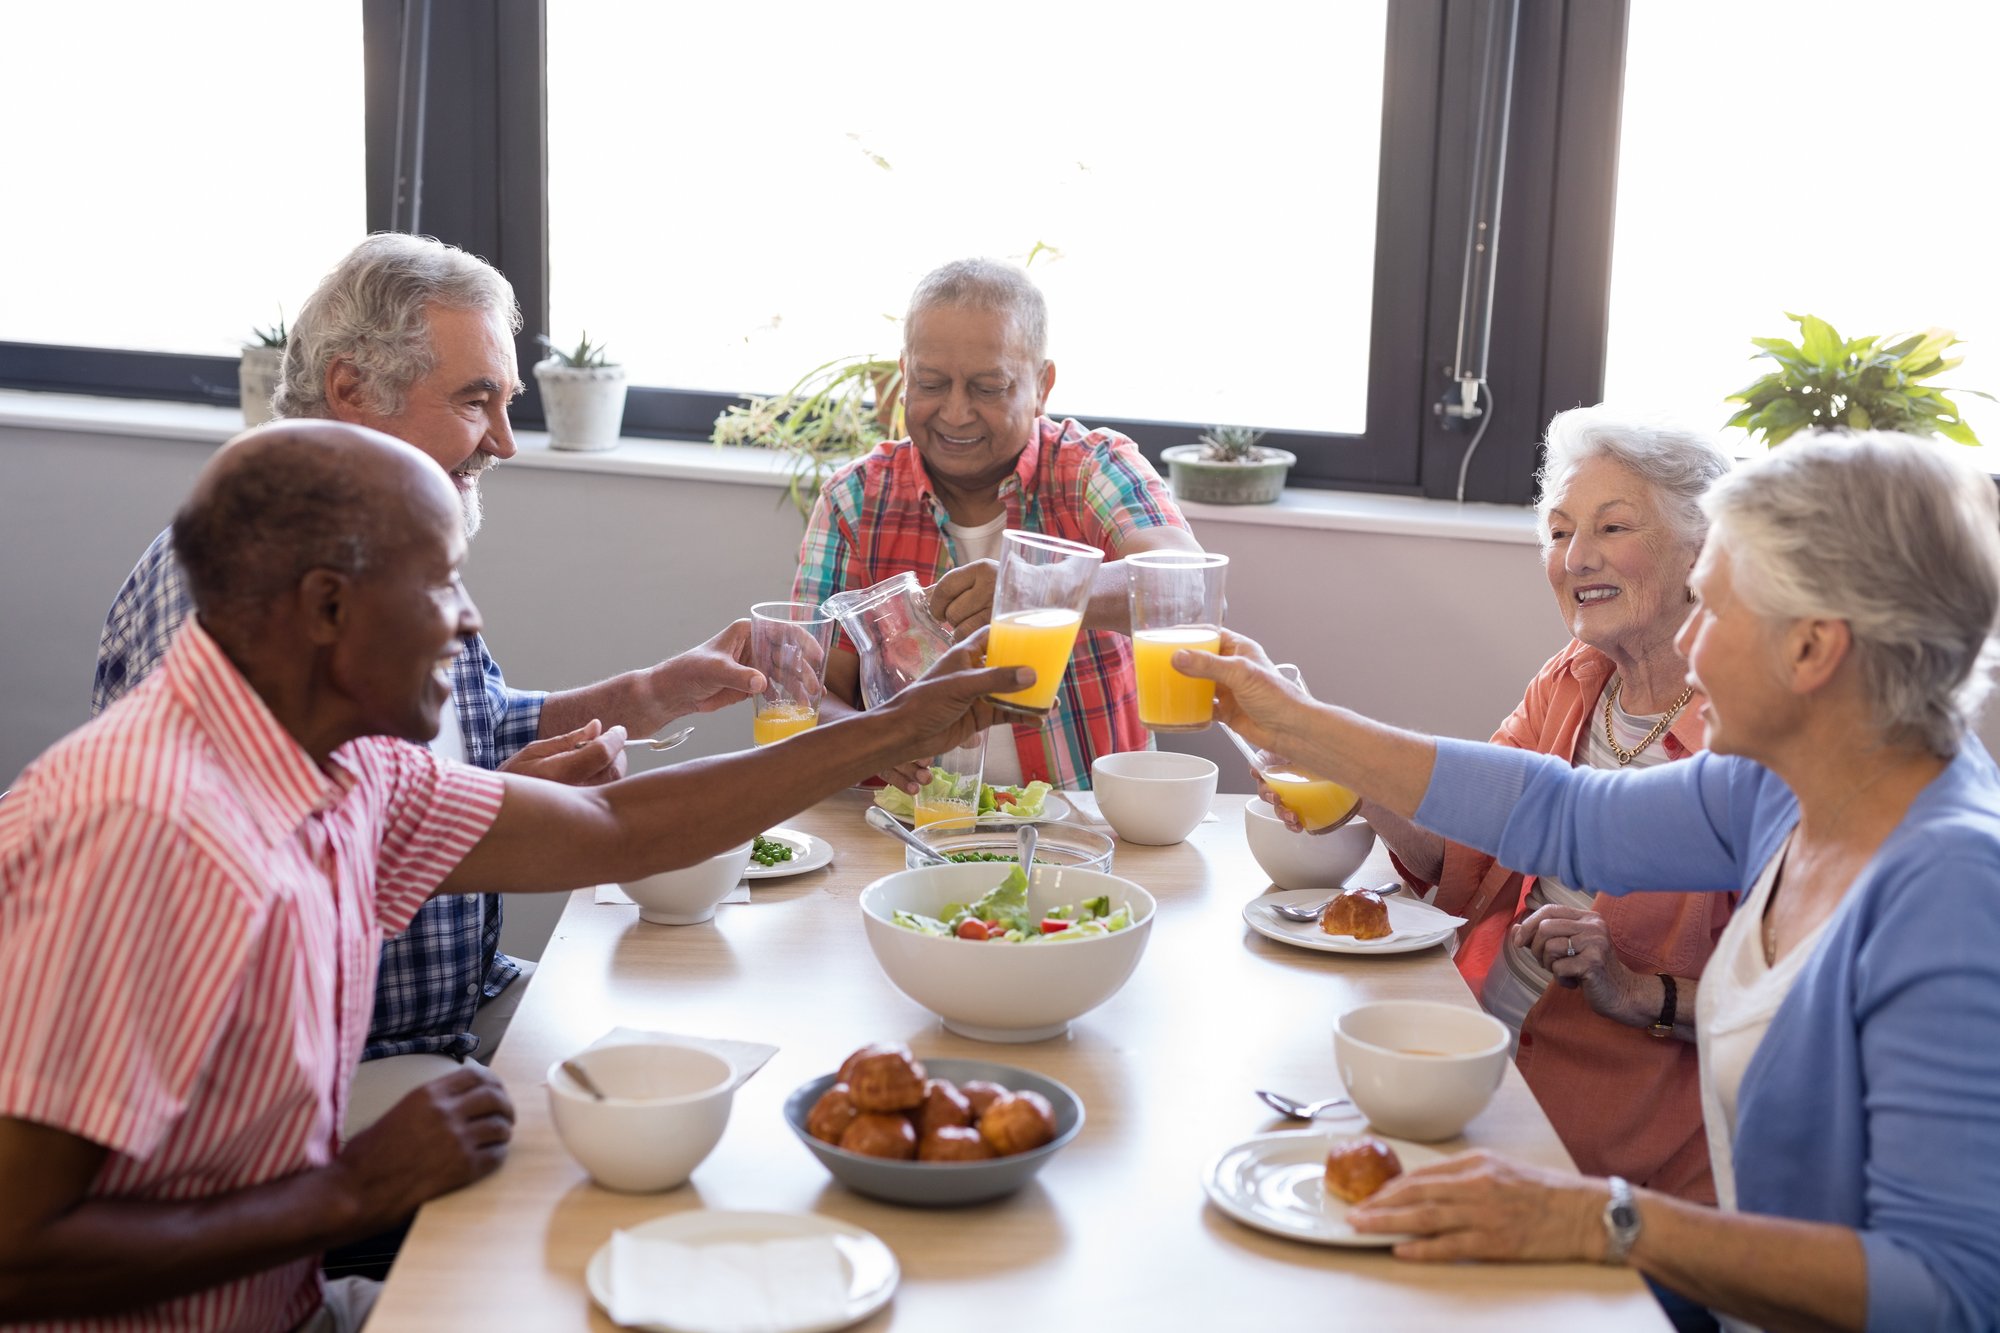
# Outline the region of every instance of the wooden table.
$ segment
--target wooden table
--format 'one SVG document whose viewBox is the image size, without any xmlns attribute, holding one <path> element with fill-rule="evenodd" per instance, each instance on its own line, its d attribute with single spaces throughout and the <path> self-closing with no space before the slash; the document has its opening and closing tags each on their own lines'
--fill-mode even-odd
<svg viewBox="0 0 2000 1333">
<path fill-rule="evenodd" d="M 902 865 L 902 850 L 861 822 L 865 797 L 848 792 L 789 822 L 836 846 L 829 869 L 757 883 L 752 904 L 723 906 L 710 924 L 675 928 L 639 923 L 635 907 L 594 904 L 589 890 L 573 895 L 495 1063 L 520 1112 L 509 1160 L 489 1179 L 421 1211 L 369 1326 L 370 1331 L 615 1328 L 587 1297 L 582 1270 L 613 1229 L 695 1208 L 821 1212 L 873 1230 L 898 1254 L 904 1277 L 894 1301 L 862 1327 L 922 1330 L 1131 1328 L 1666 1329 L 1665 1321 L 1633 1272 L 1590 1265 L 1415 1265 L 1376 1251 L 1329 1249 L 1283 1240 L 1239 1225 L 1207 1204 L 1200 1182 L 1206 1165 L 1225 1148 L 1256 1133 L 1287 1127 L 1250 1095 L 1261 1086 L 1308 1098 L 1338 1094 L 1329 1037 L 1335 1014 L 1365 1000 L 1403 996 L 1474 1002 L 1442 950 L 1365 959 L 1296 949 L 1253 934 L 1239 918 L 1243 901 L 1269 888 L 1243 841 L 1240 797 L 1218 797 L 1215 818 L 1175 848 L 1118 845 L 1114 869 L 1157 895 L 1159 918 L 1137 973 L 1111 1002 L 1074 1023 L 1067 1038 L 1009 1047 L 958 1038 L 890 985 L 868 950 L 855 898 L 869 881 Z M 781 1121 L 784 1096 L 868 1040 L 906 1040 L 919 1055 L 990 1059 L 1032 1068 L 1069 1084 L 1086 1104 L 1086 1128 L 1022 1193 L 957 1211 L 901 1208 L 857 1196 L 836 1185 Z M 780 1054 L 738 1091 L 728 1132 L 688 1185 L 664 1194 L 628 1197 L 595 1188 L 554 1137 L 543 1082 L 547 1066 L 619 1025 L 779 1044 Z M 1572 1163 L 1512 1066 L 1464 1141 L 1555 1167 Z"/>
</svg>

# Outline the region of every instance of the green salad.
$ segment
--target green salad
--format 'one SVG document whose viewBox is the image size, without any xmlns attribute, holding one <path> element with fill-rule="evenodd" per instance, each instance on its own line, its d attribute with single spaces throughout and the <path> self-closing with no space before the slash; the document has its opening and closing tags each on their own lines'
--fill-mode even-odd
<svg viewBox="0 0 2000 1333">
<path fill-rule="evenodd" d="M 1098 937 L 1129 928 L 1133 923 L 1129 904 L 1121 904 L 1114 910 L 1107 895 L 1040 913 L 1031 912 L 1027 906 L 1028 878 L 1017 864 L 997 887 L 969 905 L 946 904 L 938 918 L 904 910 L 895 911 L 891 920 L 898 926 L 931 936 L 981 941 L 1026 942 L 1061 942 Z"/>
<path fill-rule="evenodd" d="M 1015 787 L 997 787 L 981 784 L 977 814 L 981 816 L 999 814 L 1023 818 L 1036 818 L 1042 814 L 1046 796 L 1053 790 L 1052 783 L 1038 781 Z M 892 815 L 905 820 L 914 819 L 916 797 L 895 787 L 884 787 L 875 794 L 874 802 Z M 932 787 L 941 795 L 948 787 L 944 769 L 933 767 Z"/>
</svg>

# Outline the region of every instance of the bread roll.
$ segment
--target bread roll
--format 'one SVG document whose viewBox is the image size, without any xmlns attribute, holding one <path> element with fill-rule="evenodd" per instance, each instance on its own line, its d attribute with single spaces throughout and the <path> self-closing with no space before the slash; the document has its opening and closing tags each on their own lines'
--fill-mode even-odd
<svg viewBox="0 0 2000 1333">
<path fill-rule="evenodd" d="M 1390 1180 L 1401 1174 L 1403 1168 L 1393 1149 L 1380 1139 L 1370 1135 L 1361 1135 L 1334 1143 L 1327 1153 L 1325 1167 L 1325 1185 L 1329 1194 L 1351 1205 L 1369 1198 Z"/>
<path fill-rule="evenodd" d="M 1320 922 L 1322 930 L 1329 935 L 1345 935 L 1360 940 L 1384 938 L 1392 933 L 1387 907 L 1382 897 L 1373 890 L 1358 888 L 1345 891 L 1331 899 L 1321 913 Z"/>
</svg>

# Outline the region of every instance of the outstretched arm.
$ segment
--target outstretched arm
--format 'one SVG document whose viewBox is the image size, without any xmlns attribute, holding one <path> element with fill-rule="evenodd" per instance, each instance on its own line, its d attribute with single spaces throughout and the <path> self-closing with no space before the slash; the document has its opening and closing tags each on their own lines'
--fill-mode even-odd
<svg viewBox="0 0 2000 1333">
<path fill-rule="evenodd" d="M 743 700 L 763 689 L 763 676 L 748 665 L 750 621 L 738 620 L 699 646 L 648 668 L 624 673 L 593 685 L 549 695 L 542 704 L 539 737 L 545 739 L 562 736 L 597 720 L 607 728 L 621 725 L 630 736 L 648 736 L 680 716 L 717 710 Z"/>
<path fill-rule="evenodd" d="M 445 892 L 557 890 L 634 877 L 690 864 L 736 845 L 833 793 L 906 760 L 927 758 L 959 744 L 995 718 L 983 696 L 1033 682 L 1033 672 L 1022 668 L 968 669 L 984 655 L 983 634 L 953 649 L 926 678 L 907 688 L 881 708 L 822 724 L 771 746 L 667 767 L 593 789 L 570 788 L 508 776 L 501 811 L 486 835 L 441 887 Z"/>
</svg>

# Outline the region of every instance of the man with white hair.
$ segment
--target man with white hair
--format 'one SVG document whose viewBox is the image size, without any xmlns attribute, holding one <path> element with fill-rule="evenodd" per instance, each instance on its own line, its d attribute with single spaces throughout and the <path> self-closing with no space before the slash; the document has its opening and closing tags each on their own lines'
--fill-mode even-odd
<svg viewBox="0 0 2000 1333">
<path fill-rule="evenodd" d="M 273 406 L 278 418 L 326 418 L 376 429 L 414 445 L 446 471 L 458 496 L 468 540 L 481 524 L 479 481 L 488 468 L 516 452 L 507 406 L 521 389 L 512 337 L 522 323 L 511 285 L 479 258 L 429 238 L 387 233 L 361 241 L 317 286 L 294 321 Z M 474 765 L 569 783 L 598 783 L 621 776 L 626 733 L 650 734 L 676 717 L 730 705 L 762 687 L 761 676 L 738 659 L 747 651 L 747 622 L 740 622 L 687 654 L 583 688 L 554 694 L 512 689 L 476 632 L 452 663 L 452 699 L 434 748 Z M 355 1133 L 414 1086 L 447 1072 L 468 1055 L 490 1056 L 523 988 L 516 980 L 533 967 L 500 953 L 501 898 L 491 894 L 442 898 L 423 907 L 404 934 L 384 946 L 373 1017 L 346 1129 Z M 193 606 L 167 531 L 146 552 L 113 603 L 100 644 L 92 713 L 100 713 L 158 665 Z"/>
</svg>

